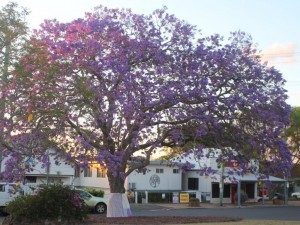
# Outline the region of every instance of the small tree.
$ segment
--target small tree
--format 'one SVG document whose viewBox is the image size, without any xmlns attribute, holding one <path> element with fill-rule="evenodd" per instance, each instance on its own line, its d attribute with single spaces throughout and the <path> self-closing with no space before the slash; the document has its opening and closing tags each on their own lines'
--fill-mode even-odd
<svg viewBox="0 0 300 225">
<path fill-rule="evenodd" d="M 286 135 L 288 140 L 289 146 L 290 151 L 291 151 L 293 162 L 295 164 L 299 164 L 300 162 L 300 107 L 293 107 L 290 116 L 290 125 L 287 129 L 286 131 Z"/>
<path fill-rule="evenodd" d="M 10 126 L 14 117 L 18 113 L 18 108 L 13 103 L 13 97 L 16 96 L 11 95 L 10 90 L 12 78 L 12 71 L 15 67 L 14 68 L 15 64 L 22 55 L 24 48 L 24 44 L 28 29 L 26 25 L 25 18 L 28 13 L 25 9 L 20 7 L 20 9 L 16 3 L 9 3 L 2 7 L 0 11 L 0 79 L 0 162 L 2 162 L 2 156 L 4 148 L 5 137 L 11 132 L 12 127 Z M 1 170 L 1 163 L 0 164 L 0 172 Z"/>
<path fill-rule="evenodd" d="M 23 181 L 24 172 L 28 172 L 32 170 L 31 166 L 28 162 L 34 158 L 43 162 L 44 167 L 48 164 L 48 157 L 46 150 L 50 147 L 55 147 L 54 143 L 50 141 L 52 136 L 50 130 L 41 129 L 40 124 L 31 122 L 33 115 L 26 101 L 31 93 L 31 88 L 23 84 L 19 85 L 23 81 L 19 75 L 16 79 L 16 74 L 22 73 L 22 69 L 20 60 L 31 50 L 28 41 L 30 34 L 26 21 L 26 17 L 29 13 L 27 9 L 20 7 L 17 3 L 11 2 L 0 9 L 0 101 L 0 163 L 1 180 L 10 181 Z M 4 163 L 5 169 L 1 168 Z M 35 153 L 38 152 L 38 157 Z"/>
<path fill-rule="evenodd" d="M 247 193 L 243 190 L 241 190 L 240 195 L 240 204 L 244 204 L 248 199 L 248 197 Z M 234 197 L 236 205 L 237 203 L 238 205 L 239 196 L 238 198 L 238 193 L 236 193 Z"/>
</svg>

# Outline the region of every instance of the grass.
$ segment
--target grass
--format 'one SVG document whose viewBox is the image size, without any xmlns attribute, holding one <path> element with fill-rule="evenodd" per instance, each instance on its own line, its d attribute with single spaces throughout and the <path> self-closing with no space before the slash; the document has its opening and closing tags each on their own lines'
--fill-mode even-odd
<svg viewBox="0 0 300 225">
<path fill-rule="evenodd" d="M 244 221 L 232 222 L 217 222 L 203 223 L 199 223 L 181 224 L 167 224 L 170 225 L 255 225 L 253 224 L 260 225 L 299 225 L 300 223 L 300 221 L 281 221 L 263 220 L 242 220 Z M 99 224 L 92 224 L 95 225 L 103 225 L 103 223 Z"/>
<path fill-rule="evenodd" d="M 281 221 L 263 220 L 242 220 L 244 221 L 232 222 L 226 222 L 218 223 L 216 224 L 225 225 L 255 225 L 253 224 L 260 225 L 299 225 L 300 223 L 300 221 Z M 192 225 L 213 225 L 216 223 L 195 223 L 193 224 L 189 224 Z M 187 225 L 186 223 L 185 225 Z"/>
</svg>

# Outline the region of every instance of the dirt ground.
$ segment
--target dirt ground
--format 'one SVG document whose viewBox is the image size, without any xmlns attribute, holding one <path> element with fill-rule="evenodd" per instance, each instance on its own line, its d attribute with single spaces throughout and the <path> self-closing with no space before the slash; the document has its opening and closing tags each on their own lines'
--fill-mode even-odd
<svg viewBox="0 0 300 225">
<path fill-rule="evenodd" d="M 96 215 L 90 215 L 85 221 L 81 222 L 71 223 L 73 222 L 65 222 L 59 223 L 55 221 L 42 224 L 49 225 L 156 225 L 179 224 L 206 223 L 229 222 L 239 221 L 242 220 L 238 218 L 222 217 L 181 217 L 175 216 L 169 217 L 171 216 L 161 217 L 138 217 L 116 218 L 112 218 L 100 217 Z M 23 223 L 25 222 L 17 223 L 13 223 L 8 217 L 4 220 L 3 225 L 31 225 L 41 225 L 41 223 Z"/>
<path fill-rule="evenodd" d="M 248 221 L 242 220 L 238 218 L 220 217 L 180 217 L 176 216 L 168 217 L 140 217 L 136 216 L 125 218 L 108 218 L 94 214 L 89 214 L 89 217 L 85 221 L 74 223 L 67 222 L 63 223 L 52 222 L 48 223 L 19 223 L 22 225 L 86 225 L 159 225 L 168 224 L 172 225 L 179 224 L 199 224 L 203 225 L 210 224 L 219 224 L 230 225 L 228 224 L 241 225 L 264 224 L 264 225 L 275 224 L 281 225 L 300 224 L 299 221 L 286 222 L 280 221 L 263 221 L 258 222 Z M 172 208 L 189 208 L 187 204 L 162 204 L 161 207 Z M 209 203 L 205 204 L 201 203 L 201 208 L 216 208 L 221 207 L 217 204 L 211 204 Z M 20 225 L 18 224 L 13 224 L 8 216 L 1 225 Z M 300 201 L 289 201 L 288 205 L 300 206 Z M 259 203 L 251 204 L 246 205 L 249 207 L 264 207 Z M 271 201 L 267 201 L 264 205 L 269 206 L 273 204 Z M 230 204 L 225 207 L 236 207 Z M 134 205 L 136 207 L 141 207 L 141 205 Z M 149 207 L 149 205 L 142 205 L 144 207 Z"/>
<path fill-rule="evenodd" d="M 94 224 L 97 225 L 104 225 L 108 224 L 113 225 L 152 225 L 173 224 L 189 224 L 193 223 L 214 222 L 223 222 L 228 221 L 226 222 L 234 221 L 238 221 L 242 220 L 237 218 L 221 217 L 184 217 L 172 216 L 160 217 L 139 217 L 117 218 L 104 218 L 102 217 L 99 222 L 99 217 L 95 216 L 91 216 L 86 222 L 90 225 Z"/>
</svg>

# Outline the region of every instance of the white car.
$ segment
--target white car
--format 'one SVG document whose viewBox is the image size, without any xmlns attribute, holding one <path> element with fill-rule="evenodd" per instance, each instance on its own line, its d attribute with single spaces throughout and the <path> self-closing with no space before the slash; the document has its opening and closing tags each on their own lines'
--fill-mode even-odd
<svg viewBox="0 0 300 225">
<path fill-rule="evenodd" d="M 291 194 L 291 197 L 296 199 L 300 199 L 300 192 L 295 192 Z"/>
<path fill-rule="evenodd" d="M 79 194 L 80 198 L 84 200 L 85 204 L 96 213 L 98 214 L 102 214 L 106 212 L 107 208 L 107 200 L 106 198 L 98 197 L 92 195 L 86 191 L 81 189 L 75 189 L 75 191 Z"/>
</svg>

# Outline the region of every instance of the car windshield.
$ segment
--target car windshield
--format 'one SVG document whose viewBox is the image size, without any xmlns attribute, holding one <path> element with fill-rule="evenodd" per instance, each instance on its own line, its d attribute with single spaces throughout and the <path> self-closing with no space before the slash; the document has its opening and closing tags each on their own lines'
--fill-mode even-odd
<svg viewBox="0 0 300 225">
<path fill-rule="evenodd" d="M 90 199 L 91 197 L 92 196 L 88 193 L 84 191 L 80 190 L 76 190 L 76 191 L 82 199 Z"/>
</svg>

